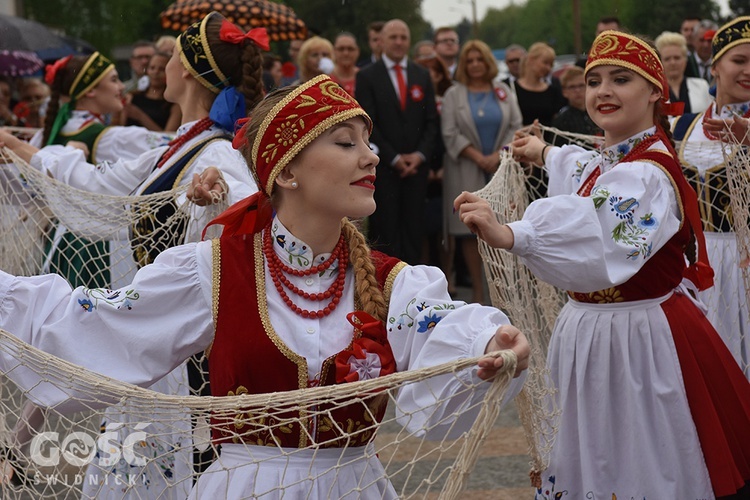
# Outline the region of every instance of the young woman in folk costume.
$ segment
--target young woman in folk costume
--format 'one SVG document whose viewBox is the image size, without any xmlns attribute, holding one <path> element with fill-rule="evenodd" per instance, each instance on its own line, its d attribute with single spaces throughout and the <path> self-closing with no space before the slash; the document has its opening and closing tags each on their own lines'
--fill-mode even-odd
<svg viewBox="0 0 750 500">
<path fill-rule="evenodd" d="M 104 162 L 97 165 L 88 163 L 79 149 L 51 146 L 38 150 L 6 134 L 0 133 L 0 140 L 35 167 L 57 179 L 79 189 L 113 195 L 142 195 L 163 192 L 191 182 L 187 196 L 200 205 L 210 204 L 216 194 L 228 195 L 229 202 L 235 202 L 256 192 L 257 188 L 242 157 L 232 148 L 231 139 L 235 121 L 243 117 L 262 97 L 262 49 L 268 50 L 268 38 L 264 29 L 255 29 L 246 34 L 217 13 L 213 12 L 181 34 L 167 67 L 166 99 L 180 105 L 183 122 L 175 138 L 168 146 L 153 149 L 130 161 L 121 160 Z M 120 498 L 127 487 L 111 481 L 100 488 L 108 479 L 100 470 L 110 468 L 113 473 L 138 477 L 136 484 L 142 485 L 141 475 L 149 474 L 149 491 L 158 497 L 164 483 L 179 484 L 186 494 L 191 485 L 189 478 L 191 458 L 183 455 L 191 448 L 188 440 L 190 425 L 187 421 L 187 434 L 177 432 L 158 443 L 150 443 L 158 454 L 175 449 L 174 455 L 167 453 L 156 471 L 149 472 L 121 461 L 113 467 L 92 464 L 89 474 L 98 474 L 98 481 L 85 480 L 85 493 L 91 496 Z M 192 209 L 190 218 L 173 217 L 181 200 L 165 206 L 156 215 L 156 224 L 146 215 L 131 230 L 132 254 L 139 266 L 149 264 L 161 251 L 186 241 L 198 241 L 211 207 Z M 184 395 L 188 393 L 188 377 L 182 365 L 150 388 L 167 394 Z M 208 392 L 203 374 L 207 368 L 205 360 L 199 368 L 196 359 L 187 364 L 193 391 Z M 104 420 L 113 424 L 130 422 L 127 408 L 114 407 L 108 410 Z M 94 307 L 98 301 L 106 301 L 115 306 L 122 303 L 113 297 L 118 294 L 105 291 L 92 292 L 86 303 Z M 213 455 L 195 456 L 196 468 L 209 464 Z M 150 493 L 141 488 L 126 490 L 136 497 L 147 497 Z M 133 429 L 126 424 L 120 432 L 123 440 Z M 160 337 L 162 330 L 154 330 L 155 339 Z M 105 463 L 107 457 L 96 457 Z"/>
<path fill-rule="evenodd" d="M 231 208 L 213 222 L 225 225 L 221 238 L 169 249 L 137 273 L 134 282 L 120 292 L 137 291 L 139 298 L 128 310 L 106 301 L 96 303 L 82 323 L 79 301 L 90 297 L 92 290 L 72 288 L 56 276 L 22 278 L 0 273 L 0 326 L 36 346 L 114 378 L 146 385 L 194 353 L 209 348 L 211 391 L 215 396 L 295 390 L 313 385 L 329 385 L 438 364 L 503 348 L 512 348 L 520 358 L 517 374 L 527 366 L 529 347 L 525 338 L 497 308 L 451 301 L 443 274 L 436 268 L 411 266 L 370 249 L 348 217 L 361 218 L 375 210 L 372 186 L 378 159 L 369 148 L 370 119 L 354 99 L 324 74 L 298 86 L 275 91 L 252 112 L 252 120 L 237 138 L 262 191 Z M 356 434 L 339 437 L 336 430 L 347 426 L 342 423 L 330 427 L 311 425 L 312 435 L 295 423 L 288 433 L 271 426 L 255 431 L 231 419 L 214 421 L 214 442 L 222 444 L 220 458 L 200 477 L 191 495 L 195 498 L 247 498 L 266 492 L 298 498 L 396 498 L 396 493 L 385 477 L 368 437 Z M 503 361 L 484 356 L 476 369 L 400 388 L 396 408 L 411 416 L 409 427 L 443 437 L 468 429 L 477 415 L 470 412 L 450 417 L 460 400 L 439 406 L 432 414 L 424 410 L 455 394 L 462 386 L 493 376 Z M 331 414 L 334 419 L 365 419 L 360 405 L 351 405 Z M 123 343 L 140 347 L 137 365 L 114 354 Z M 24 387 L 33 384 L 34 376 L 21 366 L 7 374 Z M 31 391 L 41 401 L 54 402 L 53 392 L 40 385 Z M 484 384 L 470 396 L 472 401 L 482 397 Z M 514 380 L 510 393 L 520 391 L 521 379 Z M 83 346 L 61 340 L 75 335 Z M 2 357 L 3 369 L 11 368 L 12 359 Z M 359 365 L 351 358 L 377 360 Z M 297 449 L 328 442 L 319 449 Z M 259 441 L 283 446 L 259 446 Z"/>
<path fill-rule="evenodd" d="M 720 138 L 724 120 L 750 116 L 750 39 L 743 36 L 750 27 L 750 17 L 744 16 L 736 19 L 723 26 L 714 36 L 712 44 L 713 55 L 712 70 L 716 85 L 716 97 L 707 110 L 702 113 L 685 115 L 674 121 L 673 128 L 675 139 L 680 140 L 679 156 L 686 178 L 697 192 L 710 261 L 716 272 L 714 287 L 702 292 L 699 297 L 708 307 L 707 315 L 726 343 L 735 358 L 745 370 L 745 374 L 750 380 L 750 317 L 740 264 L 740 255 L 733 226 L 729 187 Z M 710 121 L 718 122 L 718 127 L 711 129 Z"/>
<path fill-rule="evenodd" d="M 97 52 L 89 56 L 68 56 L 47 67 L 45 79 L 52 91 L 44 127 L 30 140 L 32 146 L 39 147 L 46 145 L 65 145 L 70 142 L 82 143 L 86 160 L 92 163 L 99 163 L 105 161 L 132 160 L 155 147 L 166 145 L 169 138 L 160 134 L 155 134 L 139 127 L 107 127 L 103 116 L 123 110 L 123 85 L 112 62 Z M 128 282 L 117 282 L 116 277 L 122 270 L 110 269 L 110 262 L 116 262 L 122 258 L 122 246 L 116 241 L 87 242 L 70 233 L 63 224 L 59 224 L 50 229 L 50 247 L 43 266 L 44 272 L 54 272 L 65 276 L 73 286 L 114 287 Z"/>
<path fill-rule="evenodd" d="M 712 286 L 696 195 L 684 178 L 666 126 L 665 114 L 674 114 L 662 65 L 655 51 L 641 39 L 615 31 L 605 31 L 594 41 L 586 67 L 586 105 L 589 115 L 605 132 L 605 147 L 600 151 L 586 151 L 577 146 L 551 147 L 534 136 L 518 137 L 511 146 L 518 159 L 544 165 L 549 174 L 550 197 L 532 202 L 521 221 L 500 225 L 488 205 L 467 192 L 455 200 L 462 220 L 489 244 L 516 253 L 539 278 L 569 291 L 569 298 L 556 323 L 549 348 L 548 364 L 557 387 L 561 416 L 548 470 L 542 476 L 536 499 L 679 499 L 748 498 L 750 474 L 750 385 L 691 294 L 689 280 L 701 290 Z"/>
</svg>

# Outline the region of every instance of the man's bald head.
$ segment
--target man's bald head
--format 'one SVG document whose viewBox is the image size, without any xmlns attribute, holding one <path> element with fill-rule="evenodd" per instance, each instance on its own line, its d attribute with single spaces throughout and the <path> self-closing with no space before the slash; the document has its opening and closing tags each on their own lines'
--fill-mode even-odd
<svg viewBox="0 0 750 500">
<path fill-rule="evenodd" d="M 390 59 L 399 63 L 405 57 L 409 50 L 410 46 L 410 31 L 408 25 L 403 21 L 399 19 L 393 19 L 385 23 L 381 35 L 381 41 L 383 48 L 383 53 Z"/>
</svg>

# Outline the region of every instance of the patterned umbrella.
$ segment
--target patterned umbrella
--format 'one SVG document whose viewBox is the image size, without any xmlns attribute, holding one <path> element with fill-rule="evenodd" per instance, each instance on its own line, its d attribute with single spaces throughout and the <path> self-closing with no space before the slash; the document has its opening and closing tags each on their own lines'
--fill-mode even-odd
<svg viewBox="0 0 750 500">
<path fill-rule="evenodd" d="M 304 22 L 298 18 L 290 7 L 267 0 L 178 0 L 161 13 L 162 27 L 176 31 L 183 31 L 212 11 L 216 11 L 220 13 L 232 22 L 247 30 L 257 27 L 265 27 L 271 40 L 282 40 L 305 39 L 307 32 Z"/>
<path fill-rule="evenodd" d="M 18 51 L 0 50 L 0 74 L 13 77 L 31 75 L 43 67 L 43 62 L 34 52 L 22 51 Z"/>
</svg>

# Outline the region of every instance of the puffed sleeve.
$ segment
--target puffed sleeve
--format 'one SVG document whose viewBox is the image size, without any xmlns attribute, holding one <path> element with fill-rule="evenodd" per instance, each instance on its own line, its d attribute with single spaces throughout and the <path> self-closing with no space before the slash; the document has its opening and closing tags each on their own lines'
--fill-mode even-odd
<svg viewBox="0 0 750 500">
<path fill-rule="evenodd" d="M 97 164 L 105 161 L 114 163 L 118 160 L 132 160 L 137 158 L 145 152 L 158 147 L 167 146 L 173 135 L 162 132 L 153 132 L 143 127 L 133 126 L 112 126 L 106 128 L 97 138 L 93 146 L 92 157 Z"/>
<path fill-rule="evenodd" d="M 388 317 L 388 336 L 399 371 L 413 370 L 484 354 L 486 346 L 500 326 L 510 323 L 506 315 L 496 308 L 452 300 L 447 292 L 447 283 L 440 269 L 426 266 L 405 267 L 396 277 L 390 297 Z M 477 367 L 459 372 L 443 375 L 405 386 L 399 392 L 396 411 L 400 423 L 411 431 L 431 439 L 454 438 L 471 427 L 479 410 L 477 403 L 482 400 L 490 384 L 477 378 Z M 506 395 L 506 401 L 515 396 L 522 388 L 523 378 L 513 379 Z M 475 387 L 467 391 L 466 387 Z"/>
<path fill-rule="evenodd" d="M 51 145 L 43 148 L 32 156 L 30 164 L 36 169 L 71 187 L 84 191 L 117 196 L 125 196 L 131 194 L 149 175 L 156 164 L 158 159 L 165 151 L 166 146 L 153 149 L 132 160 L 103 161 L 95 165 L 86 162 L 84 152 L 76 148 L 56 145 Z"/>
<path fill-rule="evenodd" d="M 190 356 L 205 349 L 212 340 L 214 330 L 211 303 L 211 241 L 169 249 L 158 256 L 154 263 L 139 270 L 132 284 L 117 290 L 77 288 L 73 290 L 64 279 L 56 275 L 16 277 L 0 272 L 0 327 L 23 341 L 48 353 L 108 377 L 145 387 L 157 381 Z M 40 405 L 52 406 L 70 397 L 52 384 L 40 384 L 40 377 L 12 355 L 0 339 L 0 370 L 21 387 L 29 391 L 29 397 Z"/>
<path fill-rule="evenodd" d="M 545 169 L 548 174 L 548 196 L 552 197 L 563 194 L 568 194 L 576 192 L 582 181 L 582 176 L 587 177 L 588 171 L 584 172 L 586 167 L 597 154 L 597 151 L 590 151 L 576 145 L 567 145 L 560 147 L 550 147 L 546 154 Z"/>
<path fill-rule="evenodd" d="M 537 277 L 560 288 L 587 293 L 622 284 L 635 275 L 649 258 L 654 254 L 679 230 L 681 217 L 674 189 L 667 175 L 654 165 L 646 162 L 621 163 L 599 177 L 590 197 L 581 197 L 576 194 L 567 194 L 534 201 L 527 209 L 522 220 L 508 224 L 514 234 L 514 246 L 510 251 L 518 255 Z"/>
</svg>

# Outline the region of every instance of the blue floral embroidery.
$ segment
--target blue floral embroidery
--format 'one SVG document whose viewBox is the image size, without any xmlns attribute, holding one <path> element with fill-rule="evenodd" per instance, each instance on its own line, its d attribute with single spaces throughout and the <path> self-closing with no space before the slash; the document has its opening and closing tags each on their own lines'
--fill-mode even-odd
<svg viewBox="0 0 750 500">
<path fill-rule="evenodd" d="M 426 317 L 418 322 L 419 326 L 418 331 L 419 333 L 423 333 L 434 328 L 438 324 L 443 317 L 436 314 L 431 315 Z"/>
<path fill-rule="evenodd" d="M 391 333 L 394 329 L 399 330 L 413 327 L 416 321 L 418 328 L 418 332 L 422 333 L 431 330 L 443 318 L 436 312 L 441 311 L 446 311 L 455 309 L 455 305 L 450 303 L 442 304 L 429 305 L 425 302 L 418 302 L 416 297 L 409 301 L 404 311 L 397 316 L 392 316 L 388 318 L 389 330 Z M 422 319 L 416 319 L 421 315 L 423 315 Z"/>
<path fill-rule="evenodd" d="M 638 224 L 640 227 L 651 230 L 657 228 L 659 224 L 656 218 L 653 217 L 652 213 L 649 213 L 639 219 Z"/>
<path fill-rule="evenodd" d="M 621 219 L 632 219 L 634 210 L 639 206 L 639 202 L 634 198 L 630 198 L 623 200 L 621 197 L 613 196 L 609 199 L 611 211 L 615 212 L 616 216 Z"/>
<path fill-rule="evenodd" d="M 285 235 L 277 235 L 276 237 L 276 241 L 278 245 L 282 248 L 284 248 L 285 244 Z"/>
<path fill-rule="evenodd" d="M 535 500 L 558 500 L 568 495 L 567 489 L 559 492 L 555 492 L 555 475 L 548 477 L 548 481 L 551 483 L 551 487 L 548 489 L 537 488 L 537 491 L 535 495 Z"/>
<path fill-rule="evenodd" d="M 97 309 L 101 302 L 119 309 L 123 309 L 132 310 L 133 306 L 133 301 L 137 301 L 140 297 L 139 293 L 132 289 L 124 290 L 124 295 L 122 290 L 112 290 L 99 288 L 97 289 L 88 289 L 84 288 L 82 291 L 86 298 L 77 300 L 79 304 L 86 312 L 92 312 Z"/>
<path fill-rule="evenodd" d="M 600 152 L 605 163 L 605 167 L 611 165 L 620 161 L 634 148 L 645 139 L 653 135 L 653 132 L 646 132 L 641 135 L 632 137 L 623 142 L 619 143 L 618 144 L 607 148 Z"/>
</svg>

